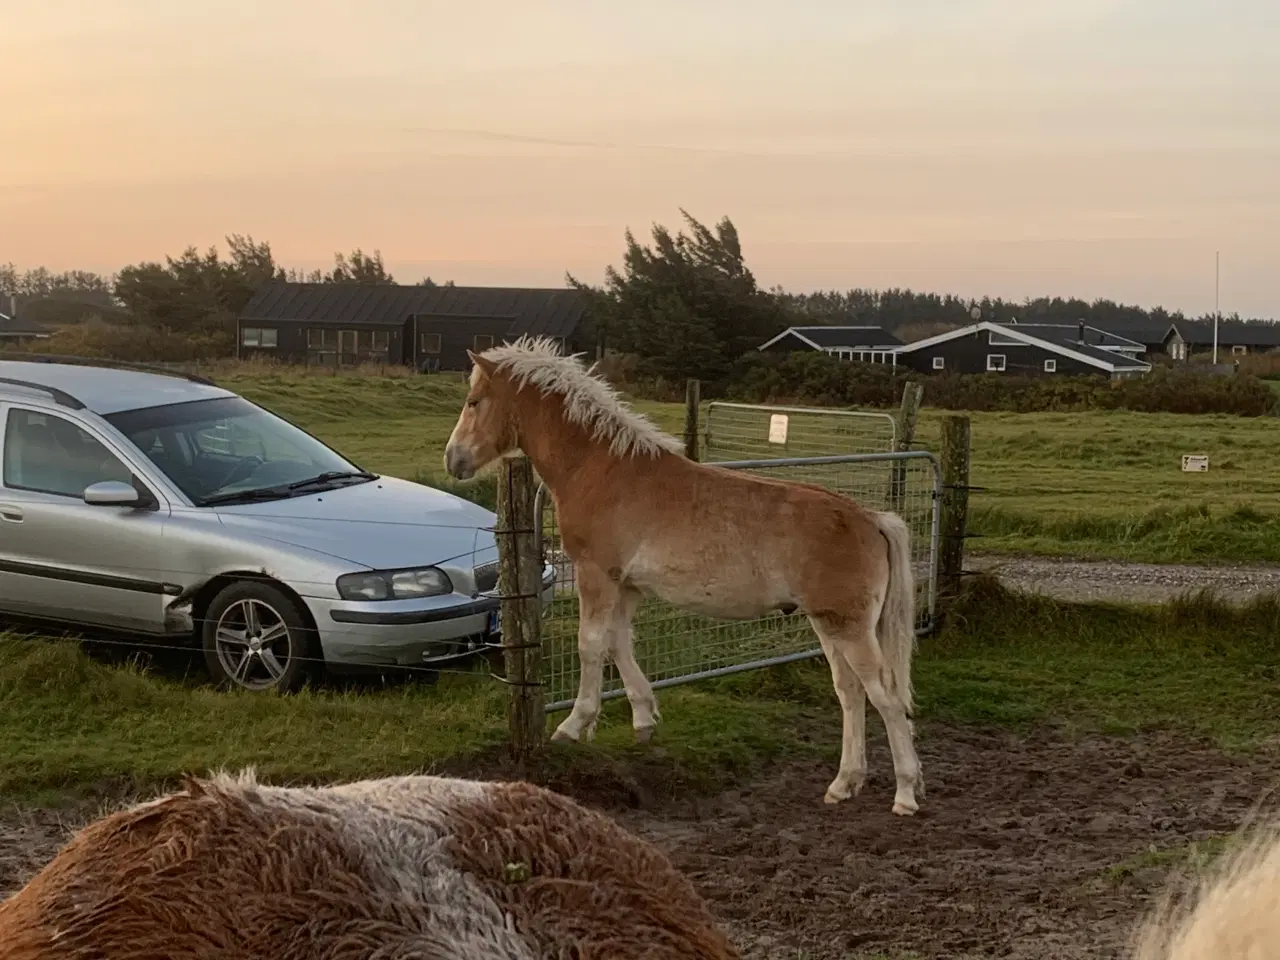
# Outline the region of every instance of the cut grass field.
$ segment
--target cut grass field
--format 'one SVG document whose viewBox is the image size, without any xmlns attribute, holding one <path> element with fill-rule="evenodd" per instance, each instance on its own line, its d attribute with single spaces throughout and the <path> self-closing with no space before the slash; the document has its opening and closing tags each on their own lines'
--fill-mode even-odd
<svg viewBox="0 0 1280 960">
<path fill-rule="evenodd" d="M 89 661 L 72 646 L 6 642 L 0 661 L 0 792 L 86 785 L 121 775 L 149 782 L 208 765 L 254 763 L 276 776 L 336 777 L 411 769 L 492 747 L 502 740 L 501 690 L 494 684 L 447 676 L 438 687 L 355 693 L 316 690 L 286 704 L 271 696 L 223 694 Z M 974 483 L 988 488 L 974 503 L 984 548 L 1072 551 L 1149 559 L 1266 559 L 1277 522 L 1253 504 L 1273 498 L 1278 481 L 1265 476 L 1280 460 L 1269 441 L 1273 421 L 1122 414 L 1022 416 L 993 414 L 974 417 Z M 983 609 L 981 619 L 926 642 L 921 656 L 924 715 L 1005 724 L 1033 722 L 1057 715 L 1117 731 L 1165 722 L 1209 732 L 1225 742 L 1245 742 L 1277 732 L 1276 670 L 1269 607 L 1224 616 L 1223 625 L 1245 616 L 1243 630 L 1162 614 L 1033 604 L 1017 616 L 998 605 Z M 223 383 L 295 420 L 368 467 L 490 501 L 485 485 L 454 485 L 443 478 L 442 451 L 464 387 L 457 377 L 322 377 L 274 373 L 226 375 Z M 682 777 L 741 768 L 759 757 L 819 749 L 829 756 L 838 743 L 834 699 L 822 660 L 666 692 L 668 760 Z M 608 705 L 599 742 L 619 750 L 630 736 L 624 703 Z M 1155 504 L 1199 503 L 1198 497 L 1215 502 L 1208 515 L 1147 522 Z M 636 404 L 673 432 L 683 423 L 680 404 Z M 1183 450 L 1210 453 L 1210 473 L 1183 475 L 1177 468 Z M 926 410 L 918 433 L 926 447 L 936 443 L 938 416 Z M 1205 533 L 1217 523 L 1223 532 L 1215 540 Z"/>
<path fill-rule="evenodd" d="M 108 665 L 71 642 L 2 638 L 0 649 L 0 795 L 12 798 L 152 787 L 188 772 L 253 765 L 273 780 L 320 781 L 444 768 L 469 770 L 494 763 L 505 734 L 503 687 L 484 677 L 445 676 L 437 686 L 402 685 L 380 690 L 313 689 L 294 696 L 224 693 L 151 670 Z M 916 672 L 922 737 L 933 722 L 1022 730 L 1050 725 L 1070 733 L 1123 733 L 1164 728 L 1210 738 L 1225 748 L 1249 750 L 1280 737 L 1280 604 L 1268 599 L 1237 610 L 1203 598 L 1151 610 L 1068 604 L 1004 591 L 991 581 L 978 578 L 947 629 L 920 644 Z M 633 746 L 626 700 L 606 703 L 594 745 L 552 748 L 548 776 L 628 779 L 628 765 L 642 764 L 665 789 L 713 789 L 776 758 L 838 760 L 840 717 L 825 661 L 818 660 L 661 691 L 664 720 L 653 748 Z"/>
<path fill-rule="evenodd" d="M 971 413 L 973 452 L 970 514 L 973 550 L 1156 562 L 1267 563 L 1280 560 L 1280 422 L 1275 419 L 1095 411 L 1078 413 Z M 224 376 L 227 385 L 291 418 L 372 469 L 440 486 L 491 504 L 491 485 L 453 483 L 443 474 L 443 447 L 460 407 L 464 387 L 459 376 L 402 378 L 305 376 L 275 373 Z M 683 430 L 684 405 L 639 401 L 634 405 L 674 434 Z M 925 409 L 917 429 L 917 447 L 938 451 L 942 412 Z M 1181 456 L 1207 453 L 1211 465 L 1207 473 L 1182 473 Z M 755 422 L 760 456 L 770 455 L 767 415 Z M 817 438 L 811 454 L 845 450 L 836 437 L 828 444 Z"/>
</svg>

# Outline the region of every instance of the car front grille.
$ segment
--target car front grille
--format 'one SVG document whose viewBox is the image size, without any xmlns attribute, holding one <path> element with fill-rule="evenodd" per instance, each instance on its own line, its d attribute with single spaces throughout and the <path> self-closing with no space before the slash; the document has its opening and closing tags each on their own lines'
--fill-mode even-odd
<svg viewBox="0 0 1280 960">
<path fill-rule="evenodd" d="M 496 589 L 498 580 L 499 564 L 497 560 L 475 567 L 474 576 L 476 587 L 479 592 L 489 592 Z"/>
</svg>

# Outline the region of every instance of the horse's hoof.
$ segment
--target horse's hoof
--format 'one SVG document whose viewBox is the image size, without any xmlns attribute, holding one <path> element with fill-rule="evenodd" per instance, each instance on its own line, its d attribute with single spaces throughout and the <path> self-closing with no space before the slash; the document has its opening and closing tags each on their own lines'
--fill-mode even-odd
<svg viewBox="0 0 1280 960">
<path fill-rule="evenodd" d="M 892 813 L 901 816 L 911 816 L 915 814 L 918 808 L 917 806 L 907 806 L 906 804 L 895 802 L 892 809 Z"/>
<path fill-rule="evenodd" d="M 576 743 L 578 738 L 572 735 L 561 728 L 557 728 L 550 738 L 551 742 L 572 743 Z"/>
<path fill-rule="evenodd" d="M 832 805 L 838 804 L 849 798 L 847 794 L 843 796 L 834 793 L 829 788 L 824 795 L 824 803 Z"/>
</svg>

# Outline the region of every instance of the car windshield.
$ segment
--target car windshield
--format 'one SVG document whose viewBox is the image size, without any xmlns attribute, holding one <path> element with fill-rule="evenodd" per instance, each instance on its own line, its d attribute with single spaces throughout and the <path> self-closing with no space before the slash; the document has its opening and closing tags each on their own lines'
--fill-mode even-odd
<svg viewBox="0 0 1280 960">
<path fill-rule="evenodd" d="M 195 503 L 226 502 L 260 493 L 284 496 L 312 492 L 332 484 L 372 478 L 359 468 L 299 428 L 241 397 L 226 397 L 145 408 L 108 415 L 106 419 L 140 449 L 170 479 Z M 288 490 L 291 484 L 303 484 L 297 491 Z"/>
</svg>

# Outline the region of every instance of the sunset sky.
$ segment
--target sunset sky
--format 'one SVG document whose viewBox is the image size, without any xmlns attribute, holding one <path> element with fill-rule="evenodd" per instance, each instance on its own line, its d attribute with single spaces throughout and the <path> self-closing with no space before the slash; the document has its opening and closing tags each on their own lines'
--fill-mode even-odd
<svg viewBox="0 0 1280 960">
<path fill-rule="evenodd" d="M 0 263 L 102 270 L 214 243 L 233 231 L 268 240 L 286 266 L 329 266 L 334 250 L 379 248 L 399 280 L 431 277 L 465 284 L 560 285 L 566 270 L 595 283 L 620 256 L 626 227 L 646 239 L 653 221 L 678 226 L 680 206 L 707 223 L 730 215 L 761 285 L 800 289 L 899 286 L 968 295 L 1104 297 L 1196 313 L 1213 309 L 1215 250 L 1222 250 L 1222 310 L 1280 318 L 1280 4 L 1273 0 L 690 0 L 470 0 L 306 0 L 0 0 L 0 90 L 5 104 L 0 163 Z"/>
</svg>

